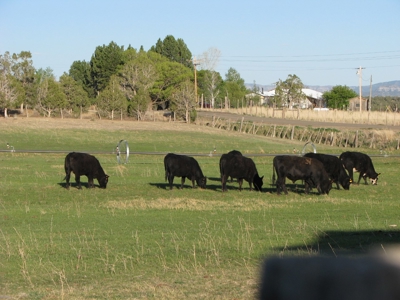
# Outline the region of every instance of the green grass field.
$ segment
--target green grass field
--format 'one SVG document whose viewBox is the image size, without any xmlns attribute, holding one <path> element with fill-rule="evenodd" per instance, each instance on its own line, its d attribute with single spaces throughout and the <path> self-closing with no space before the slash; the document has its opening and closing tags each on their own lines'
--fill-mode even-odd
<svg viewBox="0 0 400 300">
<path fill-rule="evenodd" d="M 254 298 L 257 292 L 260 264 L 264 258 L 273 255 L 363 255 L 375 246 L 382 248 L 400 241 L 400 235 L 396 229 L 400 226 L 398 174 L 400 157 L 373 157 L 375 168 L 381 175 L 377 186 L 367 185 L 351 186 L 349 191 L 332 189 L 329 195 L 304 194 L 300 181 L 297 186 L 298 192 L 292 191 L 286 196 L 277 196 L 271 182 L 273 156 L 257 156 L 261 154 L 292 153 L 293 149 L 302 150 L 303 144 L 183 124 L 122 122 L 77 120 L 68 122 L 18 119 L 1 121 L 0 150 L 6 149 L 7 142 L 18 151 L 0 153 L 0 299 L 248 299 Z M 240 193 L 236 182 L 228 184 L 228 192 L 222 194 L 218 166 L 219 154 L 235 149 L 252 156 L 260 174 L 265 176 L 263 193 L 249 192 L 247 181 Z M 107 189 L 86 189 L 87 177 L 82 177 L 83 189 L 64 189 L 64 155 L 63 151 L 98 152 L 97 157 L 110 178 Z M 170 192 L 164 177 L 163 155 L 143 155 L 134 152 L 183 153 L 205 154 L 196 158 L 208 180 L 206 190 L 192 189 L 188 180 L 183 190 L 176 189 L 181 179 L 175 178 L 175 188 Z M 128 164 L 117 164 L 116 156 L 111 153 L 120 139 L 127 139 L 131 153 Z M 317 145 L 318 152 L 341 154 L 343 149 Z M 61 151 L 61 153 L 27 153 L 21 150 Z M 370 154 L 378 154 L 377 150 L 357 149 Z M 207 156 L 215 147 L 217 155 Z"/>
</svg>

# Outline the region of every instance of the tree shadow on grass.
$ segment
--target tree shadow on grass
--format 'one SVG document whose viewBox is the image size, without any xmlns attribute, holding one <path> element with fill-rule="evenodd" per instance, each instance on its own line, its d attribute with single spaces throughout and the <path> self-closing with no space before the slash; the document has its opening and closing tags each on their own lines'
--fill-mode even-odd
<svg viewBox="0 0 400 300">
<path fill-rule="evenodd" d="M 296 245 L 288 247 L 279 248 L 280 253 L 290 252 L 291 254 L 298 253 L 302 253 L 317 254 L 325 256 L 349 256 L 365 255 L 373 250 L 379 250 L 384 252 L 386 248 L 400 243 L 400 231 L 396 230 L 371 230 L 349 231 L 320 231 L 315 238 L 309 242 L 301 245 Z"/>
</svg>

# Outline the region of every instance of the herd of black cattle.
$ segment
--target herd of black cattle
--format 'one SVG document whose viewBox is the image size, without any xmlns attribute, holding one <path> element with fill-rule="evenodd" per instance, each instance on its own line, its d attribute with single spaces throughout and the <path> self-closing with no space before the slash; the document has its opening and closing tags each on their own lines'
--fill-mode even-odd
<svg viewBox="0 0 400 300">
<path fill-rule="evenodd" d="M 367 154 L 347 151 L 342 153 L 339 158 L 333 155 L 312 153 L 308 153 L 303 156 L 277 155 L 273 158 L 273 169 L 272 184 L 276 185 L 277 193 L 281 194 L 282 190 L 287 195 L 286 178 L 294 182 L 303 180 L 305 188 L 305 193 L 308 194 L 312 188 L 316 188 L 320 194 L 328 194 L 332 187 L 332 183 L 336 183 L 337 189 L 340 189 L 340 184 L 346 191 L 354 181 L 353 172 L 359 172 L 358 185 L 362 177 L 366 185 L 368 177 L 373 185 L 377 183 L 379 173 L 375 171 L 371 158 Z M 262 191 L 263 181 L 264 176 L 260 177 L 253 159 L 244 156 L 238 150 L 234 150 L 221 156 L 219 164 L 222 187 L 222 192 L 227 191 L 226 184 L 229 178 L 236 178 L 241 191 L 244 179 L 248 182 L 251 190 Z M 79 189 L 81 188 L 80 176 L 88 176 L 88 188 L 94 187 L 93 179 L 97 179 L 101 188 L 106 188 L 109 176 L 105 173 L 98 160 L 93 156 L 86 153 L 71 152 L 65 157 L 66 188 L 69 189 L 71 172 L 75 173 L 75 180 Z M 172 190 L 174 177 L 181 177 L 181 187 L 182 189 L 186 178 L 192 181 L 192 186 L 195 187 L 195 183 L 201 188 L 206 188 L 206 179 L 197 161 L 192 157 L 170 153 L 164 157 L 165 178 Z"/>
</svg>

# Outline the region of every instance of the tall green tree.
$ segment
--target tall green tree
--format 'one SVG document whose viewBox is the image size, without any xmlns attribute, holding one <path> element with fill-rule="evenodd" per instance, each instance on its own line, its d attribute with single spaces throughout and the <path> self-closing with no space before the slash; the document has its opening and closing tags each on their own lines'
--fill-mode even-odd
<svg viewBox="0 0 400 300">
<path fill-rule="evenodd" d="M 59 82 L 55 81 L 55 78 L 48 77 L 43 80 L 40 85 L 40 95 L 38 98 L 38 106 L 45 116 L 51 117 L 54 112 L 59 111 L 62 118 L 63 118 L 63 109 L 65 109 L 67 105 L 67 101 L 66 96 L 63 92 L 62 88 Z"/>
<path fill-rule="evenodd" d="M 95 95 L 98 95 L 100 91 L 104 89 L 108 86 L 111 76 L 117 74 L 118 69 L 123 65 L 124 59 L 124 50 L 123 46 L 119 46 L 114 42 L 111 41 L 109 45 L 98 46 L 93 54 L 90 62 L 91 70 L 91 75 L 92 83 Z"/>
<path fill-rule="evenodd" d="M 121 89 L 119 79 L 116 75 L 112 75 L 110 79 L 109 84 L 99 95 L 97 98 L 97 106 L 100 111 L 109 115 L 110 118 L 113 119 L 116 112 L 120 112 L 121 116 L 126 110 L 126 97 Z"/>
<path fill-rule="evenodd" d="M 16 80 L 21 84 L 18 87 L 18 92 L 19 96 L 15 102 L 15 105 L 20 105 L 21 112 L 23 112 L 24 103 L 29 104 L 33 103 L 35 98 L 34 81 L 35 68 L 33 67 L 32 54 L 28 51 L 22 51 L 18 54 L 14 53 L 11 56 L 9 52 L 7 52 L 3 55 L 0 55 L 0 71 L 4 72 L 12 76 Z M 15 87 L 18 84 L 12 80 Z"/>
<path fill-rule="evenodd" d="M 229 102 L 229 106 L 232 107 L 236 107 L 240 105 L 248 91 L 245 85 L 244 79 L 242 79 L 239 73 L 235 69 L 231 67 L 225 75 L 224 89 L 225 95 L 224 95 Z M 225 103 L 226 107 L 227 103 Z"/>
<path fill-rule="evenodd" d="M 291 108 L 296 105 L 298 105 L 301 101 L 305 99 L 306 97 L 302 90 L 304 86 L 300 78 L 294 74 L 289 74 L 285 81 L 280 80 L 276 84 L 274 101 L 276 105 L 280 106 L 281 105 L 287 106 L 287 107 Z"/>
<path fill-rule="evenodd" d="M 70 76 L 65 73 L 60 77 L 59 81 L 66 98 L 66 108 L 71 110 L 75 115 L 79 115 L 81 120 L 83 112 L 87 111 L 90 104 L 89 100 L 88 95 L 82 86 Z"/>
<path fill-rule="evenodd" d="M 177 40 L 171 35 L 167 35 L 164 40 L 158 39 L 155 45 L 150 48 L 150 50 L 160 54 L 168 58 L 169 60 L 180 63 L 187 67 L 192 67 L 191 58 L 192 60 L 192 55 L 190 51 L 185 43 L 183 39 L 178 38 Z"/>
<path fill-rule="evenodd" d="M 349 99 L 356 97 L 357 97 L 357 93 L 350 88 L 346 86 L 337 85 L 339 86 L 335 86 L 329 91 L 324 92 L 322 98 L 327 102 L 327 106 L 330 108 L 337 109 L 345 109 L 348 107 L 349 103 Z"/>
<path fill-rule="evenodd" d="M 12 67 L 14 77 L 22 84 L 24 96 L 23 94 L 23 100 L 19 103 L 21 106 L 21 113 L 23 109 L 24 102 L 29 105 L 34 101 L 34 79 L 35 69 L 33 65 L 32 54 L 28 51 L 22 51 L 18 54 L 13 54 L 13 59 L 14 63 Z"/>
<path fill-rule="evenodd" d="M 177 62 L 173 62 L 157 53 L 149 51 L 149 57 L 153 62 L 156 68 L 157 74 L 157 78 L 153 86 L 150 90 L 150 94 L 153 104 L 161 108 L 168 108 L 172 99 L 172 94 L 181 84 L 187 80 L 193 80 L 194 75 L 193 71 L 189 68 Z"/>
<path fill-rule="evenodd" d="M 91 66 L 89 62 L 83 61 L 74 61 L 71 66 L 69 70 L 69 76 L 75 80 L 84 90 L 87 94 L 87 95 L 90 99 L 94 99 L 96 95 L 93 87 L 93 83 L 91 75 Z"/>
<path fill-rule="evenodd" d="M 125 64 L 120 72 L 119 71 L 120 84 L 128 101 L 128 112 L 136 116 L 140 120 L 146 111 L 151 105 L 150 90 L 153 86 L 158 76 L 157 70 L 154 63 L 145 51 L 140 51 L 135 58 Z"/>
</svg>

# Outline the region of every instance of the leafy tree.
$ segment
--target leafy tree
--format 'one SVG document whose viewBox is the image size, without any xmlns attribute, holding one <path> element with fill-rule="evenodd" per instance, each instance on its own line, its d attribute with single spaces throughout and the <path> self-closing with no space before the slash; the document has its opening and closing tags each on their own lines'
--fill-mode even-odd
<svg viewBox="0 0 400 300">
<path fill-rule="evenodd" d="M 91 70 L 92 85 L 94 90 L 95 95 L 98 95 L 100 91 L 101 91 L 107 87 L 110 80 L 111 76 L 117 74 L 118 70 L 123 63 L 123 58 L 124 49 L 113 42 L 108 45 L 98 46 L 93 54 L 90 62 Z"/>
<path fill-rule="evenodd" d="M 305 99 L 306 97 L 302 91 L 304 86 L 300 78 L 293 74 L 292 76 L 290 73 L 285 81 L 280 80 L 276 84 L 274 101 L 276 105 L 280 106 L 281 105 L 287 106 L 287 107 L 291 108 L 295 105 L 299 104 L 301 100 Z"/>
<path fill-rule="evenodd" d="M 181 63 L 173 62 L 162 56 L 154 52 L 149 52 L 149 57 L 153 62 L 156 68 L 157 78 L 153 86 L 150 90 L 150 94 L 152 101 L 152 103 L 164 109 L 169 107 L 173 92 L 184 82 L 189 79 L 192 80 L 194 75 L 191 69 L 182 65 Z"/>
<path fill-rule="evenodd" d="M 128 107 L 128 113 L 129 113 L 135 116 L 139 120 L 143 120 L 144 118 L 145 113 L 149 107 L 151 100 L 149 93 L 141 89 L 136 92 L 134 96 L 130 99 Z"/>
<path fill-rule="evenodd" d="M 8 117 L 8 108 L 13 107 L 14 107 L 17 100 L 19 94 L 17 89 L 13 83 L 13 80 L 15 83 L 16 79 L 9 74 L 4 73 L 6 72 L 0 72 L 0 107 L 4 109 L 4 117 Z"/>
<path fill-rule="evenodd" d="M 185 122 L 190 123 L 191 119 L 192 111 L 195 111 L 196 104 L 195 97 L 194 84 L 189 80 L 184 81 L 186 82 L 181 83 L 178 89 L 173 92 L 172 103 L 172 110 L 178 118 L 182 118 Z"/>
<path fill-rule="evenodd" d="M 211 105 L 209 106 L 214 107 L 220 104 L 219 96 L 224 94 L 222 87 L 223 85 L 223 80 L 221 76 L 218 72 L 214 71 L 205 70 L 201 70 L 197 72 L 197 82 L 199 90 L 198 91 L 199 95 L 203 95 L 204 99 Z"/>
<path fill-rule="evenodd" d="M 40 89 L 38 100 L 38 106 L 40 110 L 44 112 L 47 117 L 51 117 L 52 113 L 58 110 L 63 118 L 62 110 L 67 106 L 67 101 L 66 96 L 63 92 L 60 83 L 55 81 L 55 79 L 51 77 L 46 77 L 40 84 Z"/>
<path fill-rule="evenodd" d="M 88 109 L 90 102 L 87 94 L 82 86 L 70 76 L 65 73 L 60 77 L 60 83 L 63 91 L 66 97 L 66 103 L 67 101 L 66 108 L 71 109 L 75 114 L 79 114 L 81 120 L 82 118 L 82 113 Z"/>
<path fill-rule="evenodd" d="M 30 104 L 34 102 L 34 76 L 35 70 L 33 66 L 32 56 L 29 51 L 22 51 L 18 54 L 14 54 L 10 55 L 8 51 L 4 55 L 0 55 L 0 72 L 4 72 L 14 77 L 8 79 L 12 81 L 13 86 L 18 90 L 18 97 L 14 102 L 14 106 L 19 105 L 21 106 L 21 113 L 23 110 L 23 103 Z M 17 80 L 20 84 L 16 83 Z"/>
<path fill-rule="evenodd" d="M 114 114 L 116 111 L 120 111 L 122 116 L 122 112 L 126 110 L 126 99 L 124 94 L 120 87 L 119 80 L 116 75 L 112 75 L 110 79 L 109 85 L 100 93 L 97 99 L 98 103 L 98 109 L 103 112 L 108 113 L 111 119 L 114 119 Z"/>
<path fill-rule="evenodd" d="M 248 96 L 248 101 L 250 101 L 251 105 L 256 105 L 260 104 L 260 102 L 261 98 L 259 94 L 259 90 L 257 86 L 255 81 L 254 81 L 250 96 Z"/>
<path fill-rule="evenodd" d="M 385 111 L 389 108 L 392 111 L 398 112 L 399 111 L 400 103 L 400 97 L 392 96 L 374 96 L 376 97 L 372 97 L 370 105 L 371 105 L 371 110 L 378 111 Z"/>
<path fill-rule="evenodd" d="M 323 99 L 327 102 L 327 106 L 330 108 L 339 109 L 347 108 L 349 104 L 349 99 L 356 97 L 357 97 L 357 93 L 348 87 L 346 86 L 337 85 L 339 86 L 334 86 L 331 90 L 323 93 Z"/>
<path fill-rule="evenodd" d="M 215 101 L 219 94 L 222 81 L 222 78 L 219 73 L 215 71 L 217 65 L 221 54 L 219 50 L 215 48 L 211 48 L 202 54 L 200 61 L 201 61 L 200 68 L 206 71 L 202 77 L 202 85 L 201 83 L 203 93 L 206 98 L 210 100 L 211 107 L 215 107 Z"/>
<path fill-rule="evenodd" d="M 242 101 L 247 93 L 247 89 L 244 82 L 244 79 L 241 78 L 239 73 L 233 68 L 230 68 L 226 74 L 225 73 L 225 78 L 224 89 L 226 98 L 230 101 L 230 105 L 231 107 L 235 107 L 239 106 L 240 101 Z"/>
<path fill-rule="evenodd" d="M 128 47 L 123 53 L 122 60 L 123 58 L 123 65 L 124 65 L 128 62 L 137 58 L 138 52 L 133 48 L 129 45 Z"/>
<path fill-rule="evenodd" d="M 71 66 L 69 70 L 69 76 L 75 80 L 84 90 L 87 94 L 87 97 L 94 99 L 96 95 L 94 90 L 93 85 L 91 74 L 91 66 L 89 62 L 83 61 L 74 61 Z"/>
<path fill-rule="evenodd" d="M 168 58 L 169 60 L 180 63 L 187 67 L 191 67 L 192 65 L 191 61 L 192 57 L 192 54 L 183 40 L 179 38 L 177 40 L 171 35 L 167 35 L 162 42 L 160 38 L 156 43 L 156 45 L 151 47 L 150 50 L 160 54 Z"/>
<path fill-rule="evenodd" d="M 119 74 L 120 84 L 129 103 L 128 106 L 128 112 L 135 115 L 140 120 L 151 103 L 150 90 L 153 86 L 157 78 L 157 71 L 153 61 L 149 58 L 147 53 L 141 50 L 134 59 L 126 63 Z"/>
</svg>

